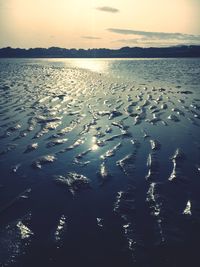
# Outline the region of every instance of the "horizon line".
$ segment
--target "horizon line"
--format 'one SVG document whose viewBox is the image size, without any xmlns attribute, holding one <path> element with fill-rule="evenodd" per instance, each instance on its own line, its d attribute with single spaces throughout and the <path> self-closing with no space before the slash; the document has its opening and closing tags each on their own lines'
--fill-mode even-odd
<svg viewBox="0 0 200 267">
<path fill-rule="evenodd" d="M 199 46 L 200 46 L 200 44 L 176 44 L 178 45 L 160 46 L 150 46 L 146 47 L 142 46 L 123 46 L 119 48 L 108 48 L 104 47 L 98 48 L 73 48 L 75 47 L 68 48 L 56 46 L 44 47 L 32 47 L 28 48 L 18 47 L 14 47 L 10 46 L 0 47 L 0 49 L 22 49 L 26 50 L 35 49 L 47 49 L 56 48 L 68 50 L 99 50 L 103 49 L 112 50 L 119 50 L 123 48 L 139 48 L 143 49 L 156 48 L 167 48 L 182 47 Z"/>
</svg>

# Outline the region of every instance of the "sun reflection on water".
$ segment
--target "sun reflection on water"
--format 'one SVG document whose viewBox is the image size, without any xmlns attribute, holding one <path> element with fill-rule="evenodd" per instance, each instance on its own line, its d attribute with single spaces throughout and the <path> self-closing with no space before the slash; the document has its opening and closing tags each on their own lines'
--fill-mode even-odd
<svg viewBox="0 0 200 267">
<path fill-rule="evenodd" d="M 101 59 L 74 59 L 70 61 L 73 66 L 74 67 L 82 69 L 86 69 L 91 71 L 101 73 L 101 72 L 105 72 L 108 67 L 109 62 Z"/>
<path fill-rule="evenodd" d="M 91 149 L 92 151 L 96 151 L 99 147 L 97 143 L 97 138 L 96 137 L 92 137 L 92 144 Z"/>
</svg>

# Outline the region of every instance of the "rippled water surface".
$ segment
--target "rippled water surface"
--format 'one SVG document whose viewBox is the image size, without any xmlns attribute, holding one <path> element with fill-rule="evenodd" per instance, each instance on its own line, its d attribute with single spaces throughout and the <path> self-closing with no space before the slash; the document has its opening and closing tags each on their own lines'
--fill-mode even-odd
<svg viewBox="0 0 200 267">
<path fill-rule="evenodd" d="M 0 266 L 23 267 L 85 266 L 126 267 L 161 267 L 198 266 L 200 227 L 200 59 L 135 59 L 131 60 L 83 59 L 0 59 L 0 247 Z"/>
</svg>

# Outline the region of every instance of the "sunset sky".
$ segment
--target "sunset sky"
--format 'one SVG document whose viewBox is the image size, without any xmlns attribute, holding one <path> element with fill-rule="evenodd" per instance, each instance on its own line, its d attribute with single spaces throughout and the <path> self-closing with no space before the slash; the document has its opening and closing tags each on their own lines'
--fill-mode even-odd
<svg viewBox="0 0 200 267">
<path fill-rule="evenodd" d="M 200 44 L 200 0 L 0 0 L 0 47 L 4 47 L 8 46 L 25 48 L 36 47 L 47 47 L 56 46 L 68 48 L 118 48 L 124 46 L 140 46 L 144 47 L 155 46 L 165 46 L 181 44 Z"/>
</svg>

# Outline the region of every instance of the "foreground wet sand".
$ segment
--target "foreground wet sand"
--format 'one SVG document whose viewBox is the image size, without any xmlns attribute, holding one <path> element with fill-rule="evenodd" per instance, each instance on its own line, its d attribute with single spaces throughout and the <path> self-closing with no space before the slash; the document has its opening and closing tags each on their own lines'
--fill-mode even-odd
<svg viewBox="0 0 200 267">
<path fill-rule="evenodd" d="M 172 87 L 160 77 L 158 82 L 152 80 L 152 73 L 142 81 L 132 77 L 128 70 L 135 62 L 127 61 L 127 65 L 120 66 L 117 76 L 114 68 L 120 64 L 116 61 L 110 62 L 109 68 L 104 72 L 57 62 L 32 60 L 10 61 L 2 60 L 1 65 L 0 98 L 0 190 L 1 194 L 0 199 L 1 226 L 0 233 L 0 258 L 1 266 L 77 266 L 187 266 L 194 266 L 198 255 L 197 246 L 200 235 L 200 199 L 199 195 L 200 177 L 200 98 L 198 85 L 183 85 L 177 79 Z M 181 77 L 179 65 L 169 61 L 166 65 L 166 71 L 171 63 L 177 75 Z M 187 67 L 187 78 L 191 79 L 191 67 L 183 62 L 183 69 Z M 200 62 L 189 63 L 194 67 L 200 68 Z M 127 67 L 127 75 L 120 75 L 121 68 L 125 73 Z"/>
</svg>

